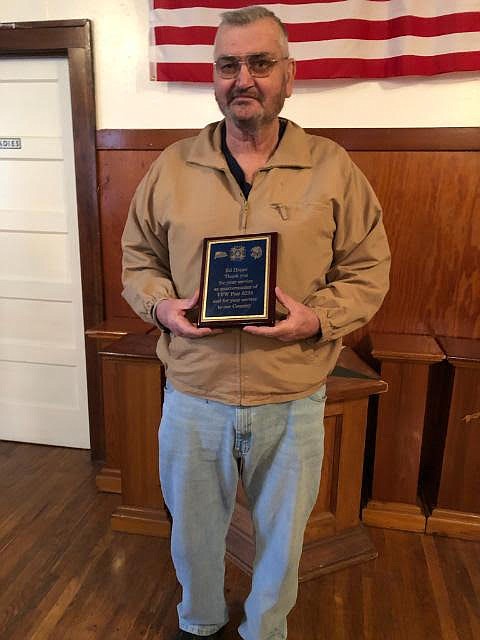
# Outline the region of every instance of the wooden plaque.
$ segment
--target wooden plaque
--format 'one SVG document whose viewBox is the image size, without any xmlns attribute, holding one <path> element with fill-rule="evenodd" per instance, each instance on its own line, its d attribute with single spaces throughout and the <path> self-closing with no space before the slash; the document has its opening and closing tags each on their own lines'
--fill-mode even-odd
<svg viewBox="0 0 480 640">
<path fill-rule="evenodd" d="M 273 326 L 275 322 L 275 301 L 277 232 L 261 234 L 208 238 L 204 239 L 200 293 L 200 309 L 197 323 L 199 327 L 220 327 L 254 325 L 266 325 Z"/>
</svg>

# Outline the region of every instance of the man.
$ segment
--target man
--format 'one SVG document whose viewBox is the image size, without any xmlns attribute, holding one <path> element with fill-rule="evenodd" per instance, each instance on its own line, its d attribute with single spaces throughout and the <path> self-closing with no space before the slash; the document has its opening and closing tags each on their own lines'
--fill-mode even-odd
<svg viewBox="0 0 480 640">
<path fill-rule="evenodd" d="M 215 42 L 214 86 L 216 100 L 226 119 L 208 126 L 197 137 L 178 142 L 163 152 L 140 185 L 133 200 L 124 234 L 124 296 L 138 314 L 163 328 L 157 352 L 167 369 L 167 386 L 160 429 L 160 476 L 165 501 L 172 515 L 172 556 L 184 596 L 178 608 L 180 628 L 177 638 L 219 638 L 228 618 L 224 595 L 225 538 L 233 510 L 239 473 L 249 499 L 256 532 L 256 555 L 251 588 L 239 634 L 245 640 L 282 640 L 287 637 L 286 616 L 296 601 L 298 569 L 305 526 L 317 497 L 323 452 L 323 419 L 326 377 L 336 364 L 342 336 L 364 324 L 377 310 L 388 288 L 389 253 L 377 200 L 363 175 L 334 142 L 307 134 L 295 124 L 278 117 L 286 98 L 291 95 L 295 71 L 283 25 L 271 12 L 258 6 L 224 13 Z M 198 299 L 203 238 L 271 232 L 278 231 L 277 309 L 275 326 L 224 329 L 198 328 L 192 316 Z"/>
</svg>

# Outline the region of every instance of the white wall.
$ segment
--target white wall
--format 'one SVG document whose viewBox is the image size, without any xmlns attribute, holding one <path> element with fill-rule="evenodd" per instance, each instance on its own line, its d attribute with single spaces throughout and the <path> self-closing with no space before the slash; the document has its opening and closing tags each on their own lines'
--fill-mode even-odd
<svg viewBox="0 0 480 640">
<path fill-rule="evenodd" d="M 14 0 L 0 0 L 0 22 L 85 18 L 93 20 L 97 111 L 97 128 L 196 128 L 220 117 L 210 86 L 182 85 L 151 82 L 149 78 L 148 49 L 148 0 Z M 294 95 L 285 106 L 284 115 L 307 127 L 444 127 L 480 125 L 480 74 L 459 73 L 429 78 L 394 79 L 386 81 L 357 81 L 341 80 L 298 83 Z"/>
</svg>

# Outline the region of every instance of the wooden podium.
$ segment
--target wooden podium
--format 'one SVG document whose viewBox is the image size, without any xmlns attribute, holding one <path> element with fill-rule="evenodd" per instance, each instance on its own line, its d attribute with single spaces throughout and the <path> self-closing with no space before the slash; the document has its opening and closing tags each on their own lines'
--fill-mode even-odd
<svg viewBox="0 0 480 640">
<path fill-rule="evenodd" d="M 445 358 L 443 352 L 434 339 L 429 336 L 382 334 L 373 333 L 371 337 L 373 356 L 381 362 L 381 375 L 389 384 L 389 393 L 379 399 L 373 480 L 372 497 L 363 511 L 363 520 L 367 525 L 420 532 L 425 532 L 426 514 L 418 492 L 422 444 L 427 406 L 429 383 L 432 368 Z"/>
<path fill-rule="evenodd" d="M 327 401 L 325 413 L 325 451 L 319 495 L 307 527 L 300 567 L 300 581 L 376 557 L 376 551 L 359 518 L 364 448 L 368 402 L 369 395 L 385 392 L 388 386 L 350 349 L 344 348 L 341 353 L 335 372 L 327 381 Z M 108 442 L 118 450 L 107 452 L 107 459 L 120 461 L 120 470 L 110 469 L 121 481 L 122 503 L 112 515 L 112 528 L 117 531 L 168 537 L 170 530 L 169 515 L 164 505 L 158 479 L 158 443 L 157 434 L 161 413 L 164 376 L 163 367 L 155 355 L 156 335 L 127 335 L 109 346 L 101 352 L 104 387 L 104 406 L 106 429 L 110 435 Z M 255 550 L 253 527 L 244 493 L 240 486 L 236 506 L 227 540 L 227 556 L 246 571 L 251 572 Z"/>
<path fill-rule="evenodd" d="M 423 474 L 423 495 L 431 513 L 427 521 L 426 533 L 436 534 L 473 540 L 480 540 L 480 340 L 440 337 L 436 338 L 448 358 L 444 370 L 444 384 L 441 391 L 445 395 L 444 402 L 446 409 L 440 412 L 436 423 L 429 433 L 425 455 L 425 468 Z"/>
</svg>

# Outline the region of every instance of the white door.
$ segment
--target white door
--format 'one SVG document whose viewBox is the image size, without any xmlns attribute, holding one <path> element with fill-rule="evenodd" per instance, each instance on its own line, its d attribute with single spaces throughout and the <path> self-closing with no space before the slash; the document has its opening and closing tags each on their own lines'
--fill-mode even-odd
<svg viewBox="0 0 480 640">
<path fill-rule="evenodd" d="M 16 59 L 0 58 L 0 438 L 17 441 L 89 448 L 89 432 L 82 304 L 70 93 L 67 60 L 62 58 L 46 58 Z"/>
</svg>

